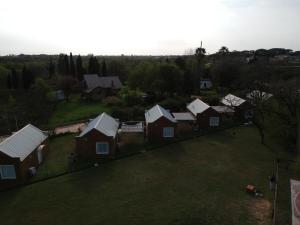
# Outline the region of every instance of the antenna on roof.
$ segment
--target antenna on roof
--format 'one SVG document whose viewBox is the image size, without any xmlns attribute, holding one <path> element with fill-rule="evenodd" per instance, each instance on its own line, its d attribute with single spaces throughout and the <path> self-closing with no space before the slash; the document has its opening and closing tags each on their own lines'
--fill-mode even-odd
<svg viewBox="0 0 300 225">
<path fill-rule="evenodd" d="M 201 42 L 201 46 L 200 46 L 202 49 L 202 39 Z"/>
</svg>

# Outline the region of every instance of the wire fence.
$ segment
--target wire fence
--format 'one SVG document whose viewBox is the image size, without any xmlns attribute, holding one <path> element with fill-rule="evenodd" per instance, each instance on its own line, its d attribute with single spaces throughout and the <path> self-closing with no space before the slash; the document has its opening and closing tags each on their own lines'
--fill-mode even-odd
<svg viewBox="0 0 300 225">
<path fill-rule="evenodd" d="M 274 197 L 273 206 L 274 204 L 273 218 L 272 225 L 291 225 L 292 223 L 291 197 L 290 179 L 300 179 L 300 175 L 297 171 L 297 166 L 296 161 L 292 160 L 282 159 L 277 159 L 277 185 Z"/>
<path fill-rule="evenodd" d="M 216 133 L 239 126 L 242 124 L 238 124 L 234 123 L 218 128 L 188 133 L 180 135 L 175 139 L 170 141 L 165 142 L 161 141 L 162 142 L 149 143 L 145 141 L 143 144 L 131 149 L 130 151 L 119 151 L 115 158 L 112 160 L 105 160 L 100 163 L 100 165 L 108 163 L 117 160 L 119 160 L 137 155 L 148 151 L 152 151 L 173 144 L 186 141 L 203 136 Z M 16 186 L 3 189 L 0 189 L 0 193 L 1 192 L 14 189 L 25 186 L 31 185 L 52 179 L 69 174 L 79 172 L 91 168 L 95 166 L 94 162 L 87 161 L 83 161 L 79 160 L 78 162 L 73 163 L 68 163 L 68 157 L 62 160 L 66 160 L 66 166 L 62 169 L 57 171 L 53 171 L 49 169 L 45 168 L 40 168 L 38 171 L 38 176 L 32 179 L 25 183 Z M 59 135 L 60 137 L 65 135 Z"/>
</svg>

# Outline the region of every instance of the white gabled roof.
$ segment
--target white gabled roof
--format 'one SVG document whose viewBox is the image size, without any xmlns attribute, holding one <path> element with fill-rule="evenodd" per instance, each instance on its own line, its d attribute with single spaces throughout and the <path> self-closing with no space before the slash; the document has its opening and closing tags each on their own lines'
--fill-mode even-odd
<svg viewBox="0 0 300 225">
<path fill-rule="evenodd" d="M 273 96 L 272 94 L 257 90 L 253 90 L 253 91 L 247 94 L 246 96 L 247 98 L 252 100 L 253 99 L 258 98 L 264 101 L 265 101 L 272 97 Z"/>
<path fill-rule="evenodd" d="M 107 114 L 106 113 L 102 113 L 90 122 L 87 126 L 81 133 L 78 137 L 81 137 L 90 132 L 91 130 L 95 129 L 99 131 L 105 135 L 115 137 L 117 133 L 119 127 L 119 123 L 118 121 Z"/>
<path fill-rule="evenodd" d="M 151 123 L 157 120 L 162 117 L 164 117 L 171 121 L 172 122 L 176 123 L 177 122 L 173 116 L 172 117 L 171 113 L 162 107 L 158 105 L 157 105 L 153 107 L 145 113 L 145 119 L 147 123 Z"/>
<path fill-rule="evenodd" d="M 18 158 L 22 161 L 36 149 L 47 137 L 47 136 L 44 132 L 30 124 L 28 124 L 28 125 L 18 131 L 0 143 L 0 152 L 2 152 L 7 155 L 13 158 Z"/>
<path fill-rule="evenodd" d="M 239 106 L 245 102 L 246 100 L 243 99 L 234 95 L 230 94 L 227 95 L 223 98 L 221 99 L 221 103 L 228 106 L 232 107 L 236 107 Z"/>
<path fill-rule="evenodd" d="M 197 116 L 197 114 L 199 114 L 203 112 L 209 108 L 210 108 L 210 106 L 204 102 L 199 99 L 195 99 L 194 101 L 187 105 L 187 109 L 195 116 Z"/>
</svg>

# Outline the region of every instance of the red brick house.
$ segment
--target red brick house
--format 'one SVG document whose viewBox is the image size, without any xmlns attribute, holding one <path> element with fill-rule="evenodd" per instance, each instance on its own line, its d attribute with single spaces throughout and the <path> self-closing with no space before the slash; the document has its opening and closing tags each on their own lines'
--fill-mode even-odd
<svg viewBox="0 0 300 225">
<path fill-rule="evenodd" d="M 0 187 L 6 187 L 11 186 L 25 182 L 32 176 L 35 175 L 36 169 L 42 162 L 47 152 L 48 147 L 46 146 L 47 135 L 42 131 L 32 125 L 28 124 L 28 125 L 16 132 L 6 139 L 0 143 Z"/>
<path fill-rule="evenodd" d="M 106 159 L 111 159 L 115 157 L 117 148 L 118 134 L 119 122 L 115 119 L 105 113 L 103 113 L 97 117 L 88 124 L 86 128 L 82 131 L 80 135 L 76 137 L 76 150 L 75 150 L 79 157 L 91 160 L 97 162 Z"/>
<path fill-rule="evenodd" d="M 156 105 L 149 110 L 145 112 L 146 130 L 146 135 L 149 141 L 150 140 L 169 140 L 175 138 L 177 134 L 177 122 L 170 112 L 158 105 Z"/>
<path fill-rule="evenodd" d="M 218 127 L 221 125 L 221 117 L 219 113 L 214 109 L 204 102 L 199 99 L 195 99 L 194 101 L 187 105 L 187 109 L 191 112 L 196 119 L 199 128 L 203 128 Z"/>
</svg>

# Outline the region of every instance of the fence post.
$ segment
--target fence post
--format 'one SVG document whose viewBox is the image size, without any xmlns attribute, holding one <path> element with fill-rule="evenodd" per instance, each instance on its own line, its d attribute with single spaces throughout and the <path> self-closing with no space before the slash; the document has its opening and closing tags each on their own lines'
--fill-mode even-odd
<svg viewBox="0 0 300 225">
<path fill-rule="evenodd" d="M 279 161 L 280 160 L 276 159 L 276 176 L 275 174 L 276 179 L 275 190 L 274 196 L 273 209 L 273 218 L 272 225 L 276 225 L 276 208 L 277 198 L 278 182 L 278 167 Z"/>
</svg>

